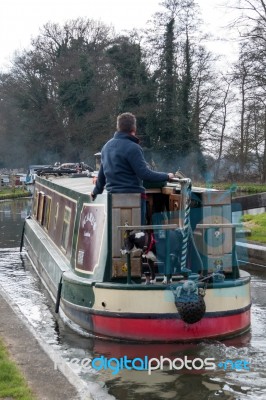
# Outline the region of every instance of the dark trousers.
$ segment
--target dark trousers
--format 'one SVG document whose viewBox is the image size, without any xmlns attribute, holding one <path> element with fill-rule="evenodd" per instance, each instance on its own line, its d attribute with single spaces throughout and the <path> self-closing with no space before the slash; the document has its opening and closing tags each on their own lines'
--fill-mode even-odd
<svg viewBox="0 0 266 400">
<path fill-rule="evenodd" d="M 146 200 L 145 198 L 141 198 L 141 225 L 146 225 Z"/>
</svg>

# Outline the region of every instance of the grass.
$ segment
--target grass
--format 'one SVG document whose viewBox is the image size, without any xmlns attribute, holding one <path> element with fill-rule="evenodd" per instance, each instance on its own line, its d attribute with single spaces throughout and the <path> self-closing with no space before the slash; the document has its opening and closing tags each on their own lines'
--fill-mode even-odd
<svg viewBox="0 0 266 400">
<path fill-rule="evenodd" d="M 22 187 L 13 187 L 15 188 L 7 187 L 0 187 L 0 200 L 16 198 L 23 197 L 31 196 L 31 192 L 30 192 Z"/>
<path fill-rule="evenodd" d="M 243 223 L 244 227 L 250 230 L 252 235 L 248 237 L 248 240 L 255 241 L 262 243 L 266 243 L 266 213 L 261 213 L 263 214 L 254 215 L 246 214 L 242 216 L 241 220 Z"/>
<path fill-rule="evenodd" d="M 232 183 L 234 182 L 226 183 L 205 183 L 201 182 L 193 185 L 197 186 L 213 188 L 214 189 L 225 190 L 229 190 L 233 193 L 237 194 L 243 192 L 251 194 L 266 192 L 266 184 L 252 183 L 237 183 L 239 182 Z"/>
<path fill-rule="evenodd" d="M 242 193 L 249 194 L 253 194 L 266 192 L 266 184 L 252 183 L 213 183 L 209 184 L 205 182 L 205 184 L 201 182 L 200 183 L 196 182 L 195 186 L 203 187 L 207 187 L 220 190 L 227 190 L 231 192 L 236 196 Z M 245 214 L 241 219 L 242 224 L 243 222 L 244 227 L 251 231 L 251 236 L 248 236 L 248 240 L 249 240 L 261 243 L 266 243 L 266 213 L 255 215 Z"/>
<path fill-rule="evenodd" d="M 6 348 L 0 337 L 0 400 L 5 398 L 17 400 L 36 400 L 27 384 L 25 379 L 14 362 L 12 361 Z"/>
</svg>

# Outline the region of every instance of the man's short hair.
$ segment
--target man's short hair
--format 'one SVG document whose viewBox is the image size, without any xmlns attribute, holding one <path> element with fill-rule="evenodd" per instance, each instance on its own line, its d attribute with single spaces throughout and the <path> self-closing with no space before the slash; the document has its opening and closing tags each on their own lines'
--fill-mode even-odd
<svg viewBox="0 0 266 400">
<path fill-rule="evenodd" d="M 136 118 L 132 113 L 126 112 L 127 113 L 120 114 L 117 118 L 117 130 L 120 131 L 124 132 L 129 133 L 136 130 Z"/>
</svg>

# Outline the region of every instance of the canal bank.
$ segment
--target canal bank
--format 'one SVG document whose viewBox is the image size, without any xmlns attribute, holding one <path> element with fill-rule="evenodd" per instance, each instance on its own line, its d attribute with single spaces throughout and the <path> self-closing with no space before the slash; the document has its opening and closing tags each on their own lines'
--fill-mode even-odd
<svg viewBox="0 0 266 400">
<path fill-rule="evenodd" d="M 11 356 L 24 376 L 37 399 L 44 400 L 74 400 L 81 399 L 78 389 L 72 384 L 60 370 L 54 368 L 54 362 L 47 353 L 45 349 L 45 343 L 40 343 L 31 331 L 29 326 L 26 326 L 19 314 L 19 310 L 6 299 L 6 295 L 0 289 L 0 335 Z M 86 399 L 92 399 L 88 395 Z"/>
<path fill-rule="evenodd" d="M 240 266 L 250 271 L 260 269 L 266 269 L 266 244 L 264 243 L 266 235 L 266 192 L 263 192 L 252 195 L 248 195 L 240 197 L 236 197 L 232 199 L 232 220 L 237 224 L 241 223 L 242 227 L 240 230 L 238 227 L 236 234 L 236 251 Z"/>
<path fill-rule="evenodd" d="M 240 240 L 236 242 L 237 259 L 238 258 L 240 266 L 250 270 L 255 269 L 253 268 L 259 269 L 263 268 L 266 269 L 266 246 L 257 242 L 243 241 Z"/>
<path fill-rule="evenodd" d="M 29 197 L 33 196 L 31 190 L 25 187 L 19 188 L 21 187 L 8 188 L 10 187 L 6 187 L 4 188 L 0 188 L 0 201 L 15 199 Z"/>
</svg>

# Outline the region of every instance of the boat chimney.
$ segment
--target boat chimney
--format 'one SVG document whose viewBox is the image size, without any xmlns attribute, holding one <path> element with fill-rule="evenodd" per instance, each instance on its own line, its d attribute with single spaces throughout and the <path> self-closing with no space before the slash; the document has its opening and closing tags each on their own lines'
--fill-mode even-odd
<svg viewBox="0 0 266 400">
<path fill-rule="evenodd" d="M 94 154 L 95 158 L 95 170 L 98 171 L 99 171 L 101 162 L 101 152 L 96 153 Z"/>
</svg>

